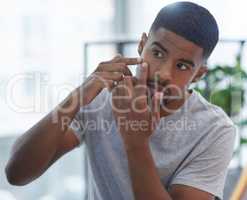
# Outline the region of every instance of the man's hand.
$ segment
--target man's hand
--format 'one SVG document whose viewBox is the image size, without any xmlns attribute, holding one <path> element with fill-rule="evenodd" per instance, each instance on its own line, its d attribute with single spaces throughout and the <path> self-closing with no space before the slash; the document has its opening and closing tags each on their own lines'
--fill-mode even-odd
<svg viewBox="0 0 247 200">
<path fill-rule="evenodd" d="M 141 62 L 141 58 L 126 58 L 119 55 L 110 60 L 111 61 L 101 62 L 96 69 L 84 82 L 77 90 L 79 95 L 80 101 L 80 105 L 83 106 L 88 104 L 99 94 L 102 89 L 106 87 L 110 90 L 114 87 L 115 83 L 121 81 L 124 75 L 127 76 L 132 76 L 131 72 L 128 68 L 127 66 L 129 65 L 133 65 L 140 64 Z"/>
<path fill-rule="evenodd" d="M 155 129 L 157 124 L 160 119 L 160 111 L 159 113 L 161 93 L 156 92 L 152 99 L 152 105 L 148 105 L 147 96 L 147 85 L 146 87 L 148 68 L 148 63 L 142 63 L 140 75 L 139 79 L 136 80 L 129 76 L 124 76 L 122 81 L 119 82 L 118 86 L 113 89 L 112 94 L 112 98 L 113 112 L 126 149 L 131 149 L 141 147 L 148 144 L 148 140 L 151 135 Z"/>
</svg>

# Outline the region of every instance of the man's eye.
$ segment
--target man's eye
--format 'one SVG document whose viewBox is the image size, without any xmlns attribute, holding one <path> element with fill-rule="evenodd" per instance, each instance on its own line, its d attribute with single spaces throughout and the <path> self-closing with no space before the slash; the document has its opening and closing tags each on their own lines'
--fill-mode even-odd
<svg viewBox="0 0 247 200">
<path fill-rule="evenodd" d="M 177 66 L 180 70 L 188 70 L 189 68 L 189 66 L 185 64 L 181 63 L 178 63 Z"/>
<path fill-rule="evenodd" d="M 163 53 L 157 50 L 153 50 L 153 55 L 158 58 L 163 58 Z"/>
</svg>

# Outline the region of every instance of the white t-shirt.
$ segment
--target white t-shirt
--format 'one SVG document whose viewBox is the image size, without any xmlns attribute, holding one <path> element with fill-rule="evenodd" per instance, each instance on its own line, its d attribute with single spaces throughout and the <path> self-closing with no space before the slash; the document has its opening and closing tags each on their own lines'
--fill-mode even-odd
<svg viewBox="0 0 247 200">
<path fill-rule="evenodd" d="M 186 101 L 183 106 L 174 113 L 162 118 L 156 130 L 152 135 L 150 139 L 150 148 L 162 183 L 167 190 L 172 184 L 181 184 L 191 186 L 210 193 L 223 200 L 223 191 L 227 169 L 232 156 L 236 132 L 236 127 L 222 109 L 206 101 L 197 91 L 193 90 L 192 94 Z M 105 89 L 88 105 L 80 109 L 71 125 L 81 144 L 85 143 L 86 147 L 87 161 L 87 177 L 88 181 L 87 188 L 89 200 L 134 200 L 133 193 L 131 186 L 131 182 L 128 171 L 128 163 L 121 137 L 117 129 L 111 106 L 111 94 Z"/>
</svg>

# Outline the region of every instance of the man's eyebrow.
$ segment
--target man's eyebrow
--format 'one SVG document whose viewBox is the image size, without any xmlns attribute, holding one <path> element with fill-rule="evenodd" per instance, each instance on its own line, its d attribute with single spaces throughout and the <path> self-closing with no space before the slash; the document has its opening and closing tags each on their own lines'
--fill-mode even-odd
<svg viewBox="0 0 247 200">
<path fill-rule="evenodd" d="M 168 50 L 160 43 L 156 41 L 152 43 L 152 44 L 157 46 L 165 52 L 168 53 Z"/>
<path fill-rule="evenodd" d="M 193 61 L 182 58 L 178 60 L 185 63 L 186 63 L 192 66 L 193 67 L 195 67 L 195 65 Z"/>
<path fill-rule="evenodd" d="M 185 63 L 187 63 L 188 65 L 192 65 L 190 66 L 195 67 L 195 65 L 193 61 L 183 58 L 182 58 L 178 60 Z M 163 50 L 164 52 L 169 53 L 167 49 L 160 43 L 156 41 L 152 43 L 152 44 L 157 46 Z"/>
</svg>

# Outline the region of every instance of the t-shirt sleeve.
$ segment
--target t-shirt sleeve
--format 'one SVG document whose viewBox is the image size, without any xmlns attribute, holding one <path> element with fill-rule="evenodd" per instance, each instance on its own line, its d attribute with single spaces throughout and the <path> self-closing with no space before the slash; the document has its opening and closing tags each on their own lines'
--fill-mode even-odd
<svg viewBox="0 0 247 200">
<path fill-rule="evenodd" d="M 222 130 L 216 129 L 221 132 L 219 137 L 207 148 L 197 156 L 187 165 L 180 169 L 171 181 L 171 185 L 174 184 L 178 184 L 187 185 L 212 194 L 219 199 L 223 199 L 223 191 L 227 172 L 227 168 L 229 164 L 232 157 L 235 139 L 236 131 L 236 126 L 231 126 Z"/>
<path fill-rule="evenodd" d="M 81 144 L 77 146 L 79 147 L 85 140 L 86 133 L 90 130 L 88 129 L 90 122 L 94 122 L 94 124 L 97 123 L 97 117 L 99 113 L 100 112 L 104 110 L 110 98 L 110 94 L 107 89 L 103 89 L 88 105 L 81 107 L 72 121 L 70 125 L 75 135 L 78 139 L 80 143 Z"/>
<path fill-rule="evenodd" d="M 70 125 L 70 127 L 73 131 L 75 135 L 79 141 L 80 145 L 78 147 L 83 143 L 85 135 L 86 128 L 85 125 L 85 118 L 83 110 L 83 108 L 81 108 L 77 113 L 73 120 L 72 121 Z"/>
</svg>

